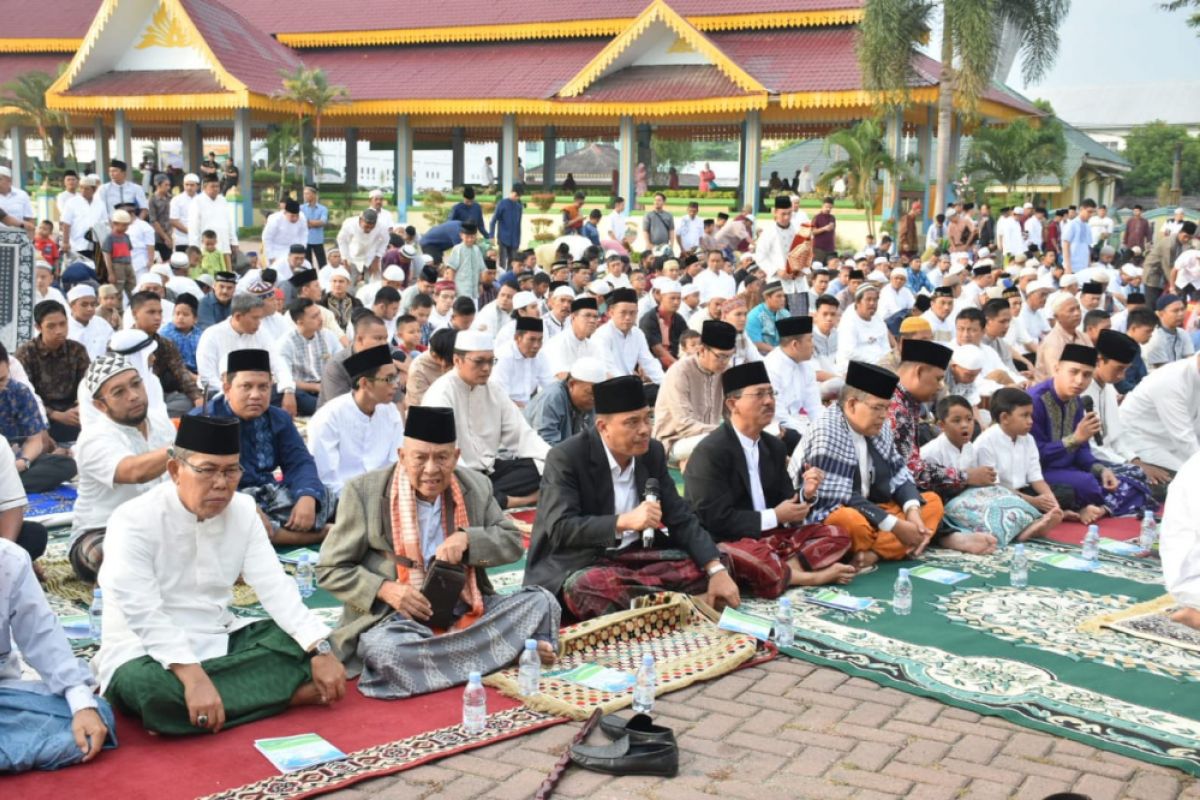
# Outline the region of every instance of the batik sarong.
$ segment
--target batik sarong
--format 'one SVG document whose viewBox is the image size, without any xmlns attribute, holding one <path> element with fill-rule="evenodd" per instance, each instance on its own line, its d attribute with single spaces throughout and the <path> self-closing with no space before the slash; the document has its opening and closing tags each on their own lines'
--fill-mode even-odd
<svg viewBox="0 0 1200 800">
<path fill-rule="evenodd" d="M 1024 530 L 1041 517 L 1041 512 L 1015 493 L 1004 486 L 989 486 L 968 488 L 945 503 L 944 524 L 952 530 L 964 532 L 986 531 L 994 535 L 1002 547 L 1011 542 Z"/>
<path fill-rule="evenodd" d="M 285 484 L 277 483 L 243 488 L 239 491 L 254 498 L 256 505 L 271 521 L 276 528 L 285 527 L 296 504 Z M 318 498 L 312 530 L 320 530 L 328 523 L 336 502 L 335 498 L 326 491 L 323 497 Z"/>
</svg>

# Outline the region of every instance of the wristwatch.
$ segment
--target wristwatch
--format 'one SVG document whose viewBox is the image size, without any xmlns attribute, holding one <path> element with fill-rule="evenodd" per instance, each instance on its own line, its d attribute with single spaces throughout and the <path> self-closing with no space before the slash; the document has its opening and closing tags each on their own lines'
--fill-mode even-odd
<svg viewBox="0 0 1200 800">
<path fill-rule="evenodd" d="M 722 572 L 726 572 L 727 570 L 726 566 L 722 564 L 718 564 L 708 569 L 707 573 L 710 578 Z"/>
<path fill-rule="evenodd" d="M 316 644 L 315 651 L 315 655 L 321 656 L 326 655 L 332 655 L 332 648 L 328 640 L 329 639 L 322 639 Z"/>
</svg>

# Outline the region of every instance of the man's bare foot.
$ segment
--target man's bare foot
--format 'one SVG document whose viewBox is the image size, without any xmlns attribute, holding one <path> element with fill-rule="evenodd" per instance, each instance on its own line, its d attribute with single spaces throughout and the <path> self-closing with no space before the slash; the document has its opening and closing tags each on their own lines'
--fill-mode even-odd
<svg viewBox="0 0 1200 800">
<path fill-rule="evenodd" d="M 1063 520 L 1070 522 L 1081 522 L 1081 516 L 1078 512 L 1070 510 L 1063 510 Z"/>
<path fill-rule="evenodd" d="M 1107 513 L 1107 509 L 1102 506 L 1089 505 L 1080 510 L 1080 521 L 1082 524 L 1089 525 L 1097 521 Z"/>
<path fill-rule="evenodd" d="M 282 527 L 278 528 L 270 541 L 275 545 L 301 546 L 319 543 L 324 539 L 330 529 L 328 525 L 316 531 L 297 531 Z"/>
<path fill-rule="evenodd" d="M 1184 607 L 1179 609 L 1171 615 L 1172 621 L 1186 625 L 1195 629 L 1200 629 L 1200 610 L 1188 607 Z"/>
<path fill-rule="evenodd" d="M 798 586 L 817 586 L 833 584 L 839 584 L 844 585 L 850 583 L 858 571 L 853 565 L 837 563 L 827 567 L 813 572 L 792 570 L 791 585 Z"/>
<path fill-rule="evenodd" d="M 549 642 L 539 641 L 537 646 L 537 650 L 540 658 L 542 666 L 553 666 L 557 661 L 557 654 Z"/>
<path fill-rule="evenodd" d="M 46 580 L 44 569 L 40 563 L 34 560 L 31 565 L 31 566 L 36 578 L 40 583 L 44 583 Z"/>
<path fill-rule="evenodd" d="M 860 571 L 874 566 L 879 560 L 878 554 L 873 551 L 863 551 L 854 554 L 851 564 Z"/>
<path fill-rule="evenodd" d="M 998 540 L 994 535 L 984 532 L 967 533 L 963 531 L 947 535 L 938 541 L 939 546 L 950 549 L 971 554 L 984 555 L 995 552 Z"/>
<path fill-rule="evenodd" d="M 1045 514 L 1021 532 L 1016 539 L 1017 542 L 1023 542 L 1046 535 L 1051 530 L 1064 520 L 1064 512 L 1060 509 L 1056 508 Z"/>
</svg>

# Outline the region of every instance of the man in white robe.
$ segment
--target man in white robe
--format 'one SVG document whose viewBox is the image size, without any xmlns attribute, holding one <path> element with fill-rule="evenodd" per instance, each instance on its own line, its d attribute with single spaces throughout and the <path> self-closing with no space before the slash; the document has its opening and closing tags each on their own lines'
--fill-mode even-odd
<svg viewBox="0 0 1200 800">
<path fill-rule="evenodd" d="M 275 340 L 260 330 L 263 318 L 267 312 L 262 298 L 251 294 L 237 294 L 231 303 L 231 314 L 229 318 L 206 329 L 202 334 L 197 346 L 197 364 L 200 380 L 208 391 L 218 391 L 222 384 L 223 362 L 230 352 L 248 349 L 274 351 Z M 282 394 L 281 407 L 291 415 L 296 416 L 295 384 L 290 366 L 282 359 L 274 359 L 271 366 L 276 390 Z"/>
<path fill-rule="evenodd" d="M 823 410 L 821 399 L 821 389 L 812 360 L 814 351 L 813 318 L 801 316 L 787 318 L 777 322 L 781 344 L 763 359 L 773 388 L 777 394 L 773 424 L 778 427 L 780 437 L 787 446 L 789 456 L 802 437 Z"/>
<path fill-rule="evenodd" d="M 1165 586 L 1174 600 L 1180 607 L 1171 616 L 1175 621 L 1200 630 L 1200 495 L 1195 489 L 1200 483 L 1200 453 L 1196 453 L 1181 466 L 1168 491 L 1160 528 L 1160 552 Z M 1154 374 L 1161 374 L 1162 368 Z"/>
<path fill-rule="evenodd" d="M 301 210 L 298 202 L 289 198 L 283 202 L 283 208 L 268 217 L 262 231 L 262 240 L 266 264 L 271 264 L 288 255 L 291 246 L 295 244 L 306 246 L 308 237 L 308 222 Z M 287 275 L 280 278 L 286 279 Z"/>
<path fill-rule="evenodd" d="M 67 295 L 70 311 L 70 317 L 68 323 L 68 338 L 83 345 L 87 351 L 90 359 L 96 359 L 106 352 L 108 343 L 113 333 L 113 328 L 106 320 L 96 314 L 98 303 L 95 290 L 90 285 L 80 284 L 71 288 Z"/>
<path fill-rule="evenodd" d="M 594 338 L 610 376 L 632 375 L 637 374 L 646 385 L 647 402 L 652 402 L 657 394 L 657 388 L 663 380 L 664 374 L 661 364 L 651 353 L 645 334 L 637 325 L 637 294 L 632 289 L 616 289 L 607 297 L 607 305 L 609 320 L 596 331 Z"/>
<path fill-rule="evenodd" d="M 1115 447 L 1142 461 L 1169 471 L 1178 471 L 1187 460 L 1200 451 L 1200 356 L 1194 356 L 1164 366 L 1150 373 L 1124 399 L 1120 407 L 1120 428 Z"/>
<path fill-rule="evenodd" d="M 232 214 L 225 199 L 220 193 L 220 179 L 214 176 L 206 176 L 201 193 L 197 194 L 188 207 L 187 228 L 188 242 L 189 246 L 201 247 L 203 232 L 211 230 L 217 234 L 217 248 L 224 256 L 226 270 L 230 270 L 238 247 L 237 228 L 232 221 Z"/>
<path fill-rule="evenodd" d="M 519 408 L 524 408 L 536 392 L 549 388 L 556 380 L 547 356 L 542 352 L 544 324 L 541 318 L 521 316 L 515 320 L 515 331 L 506 344 L 496 344 L 498 355 L 492 378 Z"/>
<path fill-rule="evenodd" d="M 603 355 L 592 338 L 599 324 L 598 306 L 594 297 L 582 297 L 571 301 L 570 310 L 571 314 L 561 332 L 552 338 L 545 348 L 545 355 L 549 362 L 551 371 L 560 381 L 570 372 L 574 363 L 580 358 L 591 357 L 603 362 Z"/>
<path fill-rule="evenodd" d="M 953 313 L 954 301 L 953 288 L 948 286 L 940 286 L 935 288 L 932 296 L 930 308 L 921 315 L 923 319 L 929 322 L 933 336 L 932 341 L 950 346 L 955 340 L 955 329 Z"/>
<path fill-rule="evenodd" d="M 836 360 L 839 371 L 844 371 L 849 361 L 854 360 L 875 364 L 892 350 L 891 337 L 883 319 L 877 313 L 879 302 L 879 289 L 874 283 L 863 282 L 856 291 L 853 307 L 847 310 L 838 326 L 838 346 Z"/>
</svg>

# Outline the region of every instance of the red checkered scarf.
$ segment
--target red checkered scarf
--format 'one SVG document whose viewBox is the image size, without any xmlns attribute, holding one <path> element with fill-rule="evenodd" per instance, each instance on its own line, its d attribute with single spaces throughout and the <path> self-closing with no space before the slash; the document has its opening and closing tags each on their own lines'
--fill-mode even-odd
<svg viewBox="0 0 1200 800">
<path fill-rule="evenodd" d="M 396 562 L 397 581 L 420 591 L 425 579 L 425 571 L 417 509 L 416 495 L 402 466 L 397 465 L 389 499 L 394 551 L 399 557 Z M 453 477 L 442 499 L 444 536 L 470 527 L 460 485 Z M 484 614 L 484 606 L 474 567 L 467 567 L 467 578 L 461 597 L 470 610 L 455 622 L 453 629 L 464 629 L 472 624 Z M 453 507 L 453 521 L 449 516 Z"/>
</svg>

